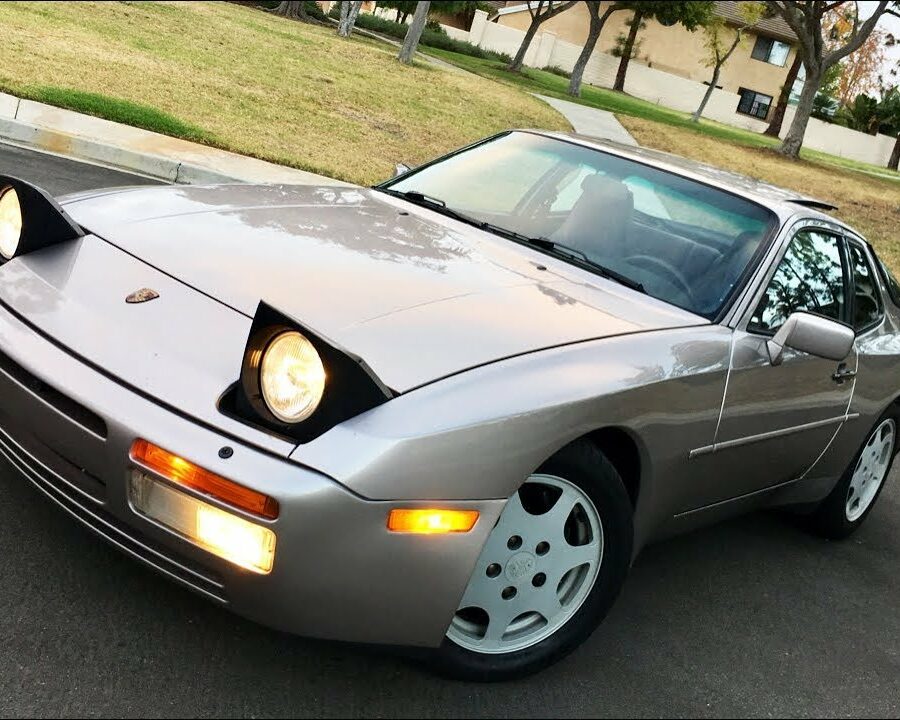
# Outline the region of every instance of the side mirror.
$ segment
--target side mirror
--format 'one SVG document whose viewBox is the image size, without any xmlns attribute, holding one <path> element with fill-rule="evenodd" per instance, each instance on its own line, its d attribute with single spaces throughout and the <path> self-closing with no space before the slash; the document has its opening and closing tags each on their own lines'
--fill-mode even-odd
<svg viewBox="0 0 900 720">
<path fill-rule="evenodd" d="M 396 163 L 394 171 L 394 178 L 398 177 L 405 174 L 413 169 L 412 167 L 407 165 L 403 163 Z"/>
<path fill-rule="evenodd" d="M 767 344 L 768 352 L 772 366 L 780 365 L 783 360 L 784 348 L 788 347 L 829 360 L 840 361 L 845 359 L 852 349 L 856 337 L 853 329 L 839 322 L 804 312 L 794 312 Z"/>
</svg>

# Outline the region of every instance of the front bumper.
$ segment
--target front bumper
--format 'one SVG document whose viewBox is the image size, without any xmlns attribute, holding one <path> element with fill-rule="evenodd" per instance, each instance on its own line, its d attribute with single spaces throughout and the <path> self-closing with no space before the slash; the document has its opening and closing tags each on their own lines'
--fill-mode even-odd
<svg viewBox="0 0 900 720">
<path fill-rule="evenodd" d="M 214 431 L 125 387 L 61 349 L 0 306 L 0 457 L 70 514 L 123 551 L 204 596 L 262 624 L 301 635 L 358 642 L 429 646 L 440 644 L 483 545 L 506 501 L 452 502 L 453 507 L 479 510 L 481 517 L 471 533 L 439 536 L 398 535 L 387 532 L 386 519 L 390 508 L 426 506 L 422 501 L 369 501 L 354 494 L 333 479 Z M 223 476 L 276 498 L 281 509 L 278 519 L 268 524 L 278 537 L 272 573 L 261 577 L 217 558 L 132 511 L 128 501 L 129 447 L 140 436 Z M 226 445 L 235 451 L 230 459 L 219 458 L 219 450 Z M 205 501 L 231 509 L 204 496 Z"/>
</svg>

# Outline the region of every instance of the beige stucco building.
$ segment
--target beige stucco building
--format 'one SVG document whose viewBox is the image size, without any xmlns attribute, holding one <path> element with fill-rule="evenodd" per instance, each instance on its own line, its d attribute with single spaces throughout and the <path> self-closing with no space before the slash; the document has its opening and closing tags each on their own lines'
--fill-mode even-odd
<svg viewBox="0 0 900 720">
<path fill-rule="evenodd" d="M 796 53 L 797 37 L 782 18 L 765 18 L 745 33 L 745 38 L 722 69 L 718 87 L 741 96 L 736 111 L 764 120 L 780 91 Z M 702 83 L 708 82 L 712 72 L 706 61 L 707 57 L 702 30 L 691 32 L 679 24 L 668 28 L 651 18 L 640 32 L 636 59 L 650 67 Z M 584 2 L 578 4 L 545 22 L 539 31 L 553 34 L 560 40 L 582 46 L 587 38 L 589 23 L 589 12 Z M 620 35 L 627 34 L 632 12 L 625 10 L 612 13 L 601 34 L 595 52 L 611 53 Z M 490 21 L 525 32 L 532 20 L 526 3 L 508 2 L 491 17 Z M 732 33 L 734 22 L 739 21 L 738 2 L 717 2 L 715 12 L 725 18 Z M 610 0 L 601 3 L 601 13 L 610 4 Z M 491 3 L 497 7 L 503 3 Z"/>
</svg>

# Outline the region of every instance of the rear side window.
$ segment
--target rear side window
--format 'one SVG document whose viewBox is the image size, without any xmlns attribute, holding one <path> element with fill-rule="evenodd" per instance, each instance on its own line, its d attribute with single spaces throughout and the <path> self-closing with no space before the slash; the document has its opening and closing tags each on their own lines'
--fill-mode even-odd
<svg viewBox="0 0 900 720">
<path fill-rule="evenodd" d="M 849 246 L 850 263 L 854 281 L 853 316 L 853 325 L 855 330 L 859 331 L 877 324 L 881 319 L 883 314 L 881 298 L 874 271 L 871 266 L 862 247 L 851 242 Z"/>
<path fill-rule="evenodd" d="M 892 300 L 894 304 L 900 306 L 900 284 L 891 271 L 877 255 L 875 255 L 877 263 Z"/>
</svg>

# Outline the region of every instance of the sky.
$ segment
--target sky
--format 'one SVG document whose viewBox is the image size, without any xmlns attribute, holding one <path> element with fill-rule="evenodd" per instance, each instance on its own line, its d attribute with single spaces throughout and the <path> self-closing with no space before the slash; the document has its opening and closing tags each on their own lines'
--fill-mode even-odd
<svg viewBox="0 0 900 720">
<path fill-rule="evenodd" d="M 895 35 L 900 42 L 900 18 L 892 16 L 883 16 L 877 26 L 886 31 Z M 875 0 L 863 0 L 859 2 L 860 10 L 860 17 L 865 18 L 870 17 L 879 3 Z M 900 58 L 900 44 L 887 49 L 888 60 L 886 69 L 891 66 L 895 66 Z"/>
</svg>

